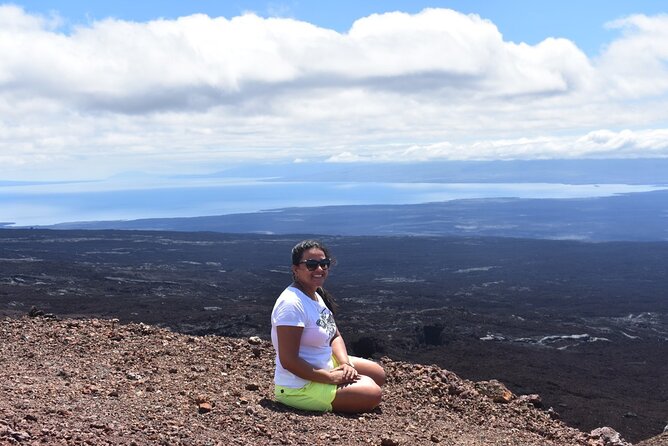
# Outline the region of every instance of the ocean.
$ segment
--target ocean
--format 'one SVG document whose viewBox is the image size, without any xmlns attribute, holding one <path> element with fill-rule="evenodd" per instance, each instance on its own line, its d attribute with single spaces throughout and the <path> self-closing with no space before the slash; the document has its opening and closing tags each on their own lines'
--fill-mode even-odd
<svg viewBox="0 0 668 446">
<path fill-rule="evenodd" d="M 48 184 L 0 185 L 0 224 L 22 226 L 47 225 L 65 222 L 84 221 L 128 220 L 146 218 L 189 217 L 253 212 L 291 207 L 311 207 L 337 205 L 414 204 L 462 199 L 506 197 L 527 198 L 573 198 L 600 197 L 629 193 L 668 189 L 668 186 L 650 185 L 604 184 L 516 183 L 411 183 L 363 182 L 282 182 L 255 180 L 204 179 L 198 180 L 126 182 L 73 182 Z"/>
</svg>

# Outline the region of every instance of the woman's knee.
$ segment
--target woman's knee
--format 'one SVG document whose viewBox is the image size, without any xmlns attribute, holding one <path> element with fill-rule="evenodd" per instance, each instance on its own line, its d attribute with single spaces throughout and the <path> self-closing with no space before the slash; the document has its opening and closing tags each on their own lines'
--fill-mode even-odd
<svg viewBox="0 0 668 446">
<path fill-rule="evenodd" d="M 361 358 L 355 358 L 353 363 L 360 373 L 360 374 L 368 376 L 373 379 L 378 386 L 383 386 L 386 381 L 386 373 L 381 365 L 373 361 Z"/>
<path fill-rule="evenodd" d="M 363 412 L 372 410 L 380 404 L 382 397 L 382 390 L 372 379 L 367 376 L 361 376 L 359 380 L 353 384 L 341 388 L 337 391 L 337 395 L 332 403 L 333 410 L 337 411 L 354 412 Z"/>
<path fill-rule="evenodd" d="M 372 379 L 366 376 L 364 376 L 359 379 L 364 384 L 360 388 L 360 392 L 363 396 L 363 399 L 367 402 L 368 406 L 368 411 L 374 408 L 380 404 L 382 397 L 382 391 L 380 386 Z"/>
<path fill-rule="evenodd" d="M 380 385 L 379 385 L 374 382 L 373 390 L 371 392 L 370 396 L 372 400 L 372 405 L 371 409 L 375 408 L 376 407 L 381 403 L 382 397 L 382 391 Z"/>
<path fill-rule="evenodd" d="M 376 363 L 374 363 L 376 367 L 373 374 L 372 378 L 378 386 L 382 386 L 385 384 L 386 380 L 386 375 L 385 371 L 382 366 Z"/>
</svg>

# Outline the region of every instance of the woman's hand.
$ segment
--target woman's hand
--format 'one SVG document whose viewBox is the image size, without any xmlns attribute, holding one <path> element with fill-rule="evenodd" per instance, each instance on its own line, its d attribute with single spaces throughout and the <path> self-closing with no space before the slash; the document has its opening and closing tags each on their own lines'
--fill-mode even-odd
<svg viewBox="0 0 668 446">
<path fill-rule="evenodd" d="M 330 375 L 333 384 L 346 384 L 354 382 L 359 379 L 359 375 L 356 369 L 348 364 L 344 364 L 335 368 L 330 371 Z"/>
</svg>

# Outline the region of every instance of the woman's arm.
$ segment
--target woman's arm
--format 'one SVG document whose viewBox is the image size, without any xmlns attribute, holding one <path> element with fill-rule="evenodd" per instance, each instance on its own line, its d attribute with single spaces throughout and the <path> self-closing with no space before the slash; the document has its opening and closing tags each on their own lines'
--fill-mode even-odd
<svg viewBox="0 0 668 446">
<path fill-rule="evenodd" d="M 346 346 L 344 341 L 337 328 L 335 336 L 331 342 L 332 352 L 334 357 L 341 366 L 346 364 L 352 366 L 349 359 Z"/>
<path fill-rule="evenodd" d="M 341 384 L 351 382 L 352 378 L 347 374 L 340 367 L 330 371 L 323 369 L 318 369 L 299 357 L 299 348 L 303 327 L 291 326 L 277 326 L 276 330 L 278 341 L 278 346 L 279 360 L 283 368 L 303 379 L 330 384 Z"/>
<path fill-rule="evenodd" d="M 359 378 L 359 374 L 354 365 L 350 361 L 344 341 L 337 328 L 335 336 L 331 342 L 332 353 L 339 365 L 336 369 L 340 369 L 343 373 L 344 378 L 353 381 Z"/>
<path fill-rule="evenodd" d="M 364 375 L 373 379 L 379 387 L 385 384 L 386 376 L 384 369 L 378 364 L 370 360 L 356 357 L 354 364 L 350 361 L 344 341 L 337 329 L 336 335 L 331 343 L 333 354 L 337 361 L 346 372 L 353 372 L 353 379 L 357 379 L 358 375 Z"/>
</svg>

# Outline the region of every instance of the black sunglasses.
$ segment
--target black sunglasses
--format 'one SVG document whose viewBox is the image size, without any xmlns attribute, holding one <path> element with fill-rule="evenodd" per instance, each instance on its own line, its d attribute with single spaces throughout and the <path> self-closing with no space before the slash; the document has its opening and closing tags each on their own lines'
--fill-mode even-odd
<svg viewBox="0 0 668 446">
<path fill-rule="evenodd" d="M 331 259 L 326 258 L 321 260 L 311 259 L 303 260 L 298 263 L 305 264 L 307 269 L 310 271 L 315 271 L 319 265 L 323 270 L 328 270 L 331 264 Z"/>
</svg>

